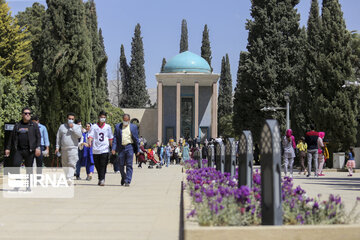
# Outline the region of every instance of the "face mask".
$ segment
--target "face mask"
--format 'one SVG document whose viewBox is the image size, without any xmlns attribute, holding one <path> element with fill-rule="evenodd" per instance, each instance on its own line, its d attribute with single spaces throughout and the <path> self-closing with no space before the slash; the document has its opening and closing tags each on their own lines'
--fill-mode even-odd
<svg viewBox="0 0 360 240">
<path fill-rule="evenodd" d="M 100 118 L 100 122 L 104 123 L 106 120 L 106 118 Z"/>
<path fill-rule="evenodd" d="M 123 124 L 126 126 L 130 124 L 129 123 L 128 121 L 125 122 L 124 120 Z"/>
<path fill-rule="evenodd" d="M 74 120 L 72 120 L 68 119 L 68 124 L 73 124 L 74 122 Z"/>
</svg>

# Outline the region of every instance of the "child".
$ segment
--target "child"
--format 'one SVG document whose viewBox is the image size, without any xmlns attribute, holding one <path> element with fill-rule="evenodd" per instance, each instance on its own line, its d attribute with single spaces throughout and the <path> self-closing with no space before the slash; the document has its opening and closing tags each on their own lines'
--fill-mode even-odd
<svg viewBox="0 0 360 240">
<path fill-rule="evenodd" d="M 300 175 L 303 171 L 305 176 L 307 171 L 306 172 L 305 164 L 304 164 L 307 152 L 307 144 L 305 143 L 305 139 L 306 138 L 302 137 L 301 138 L 298 144 L 297 143 L 297 148 L 299 151 L 299 158 L 301 166 L 301 168 L 299 173 Z"/>
<path fill-rule="evenodd" d="M 348 160 L 346 165 L 348 169 L 349 173 L 348 176 L 352 176 L 353 172 L 353 168 L 355 168 L 355 159 L 354 161 L 355 154 L 353 148 L 354 147 L 350 147 L 349 152 L 349 160 Z"/>
</svg>

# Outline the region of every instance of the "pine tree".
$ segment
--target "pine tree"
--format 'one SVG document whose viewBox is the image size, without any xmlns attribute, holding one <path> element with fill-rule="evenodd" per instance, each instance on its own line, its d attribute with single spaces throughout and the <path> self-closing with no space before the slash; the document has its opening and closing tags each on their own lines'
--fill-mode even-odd
<svg viewBox="0 0 360 240">
<path fill-rule="evenodd" d="M 247 48 L 248 52 L 242 71 L 245 79 L 241 80 L 249 89 L 242 98 L 249 99 L 249 103 L 236 101 L 234 119 L 235 129 L 237 129 L 237 135 L 242 130 L 240 120 L 236 118 L 245 113 L 237 112 L 241 104 L 247 104 L 246 114 L 252 117 L 249 121 L 249 127 L 253 132 L 255 140 L 259 139 L 260 133 L 264 120 L 268 118 L 277 119 L 280 123 L 284 132 L 285 128 L 285 111 L 267 112 L 260 111 L 265 107 L 278 107 L 285 106 L 285 94 L 290 93 L 291 102 L 295 102 L 294 98 L 298 95 L 296 87 L 299 81 L 300 74 L 303 69 L 301 43 L 301 31 L 299 27 L 299 23 L 300 17 L 295 8 L 299 0 L 290 1 L 284 0 L 275 1 L 267 0 L 253 0 L 251 10 L 252 20 L 248 21 L 246 27 L 249 31 L 248 42 Z M 236 95 L 238 96 L 241 89 L 237 88 L 238 93 Z M 291 118 L 296 119 L 293 113 Z"/>
<path fill-rule="evenodd" d="M 23 29 L 18 25 L 17 20 L 12 17 L 9 8 L 7 4 L 4 0 L 0 0 L 0 74 L 6 77 L 12 78 L 19 87 L 23 79 L 30 73 L 32 61 L 30 53 L 31 53 L 31 43 L 29 39 L 29 34 L 27 29 Z"/>
<path fill-rule="evenodd" d="M 208 24 L 205 24 L 202 37 L 201 55 L 201 57 L 205 59 L 209 64 L 211 68 L 211 72 L 213 70 L 211 66 L 211 62 L 212 58 L 211 53 L 211 49 L 209 37 L 209 31 L 207 25 Z"/>
<path fill-rule="evenodd" d="M 103 61 L 99 65 L 98 69 L 101 74 L 100 80 L 101 79 L 100 83 L 103 95 L 102 96 L 102 101 L 110 102 L 109 101 L 109 96 L 108 83 L 108 79 L 106 67 L 106 64 L 108 60 L 108 58 L 106 54 L 106 52 L 103 34 L 102 35 L 102 30 L 100 27 L 99 32 L 99 37 L 100 47 L 103 58 L 102 57 Z"/>
<path fill-rule="evenodd" d="M 130 69 L 128 64 L 127 61 L 123 44 L 121 44 L 121 51 L 119 63 L 119 70 L 121 82 L 121 89 L 119 89 L 121 92 L 120 98 L 118 98 L 119 102 L 119 107 L 130 107 L 129 96 L 130 73 Z"/>
<path fill-rule="evenodd" d="M 164 58 L 163 57 L 162 62 L 161 68 L 160 72 L 163 73 L 165 68 L 166 63 L 166 59 Z"/>
<path fill-rule="evenodd" d="M 184 18 L 182 21 L 181 30 L 180 48 L 180 53 L 187 51 L 188 51 L 188 35 L 187 22 Z"/>
<path fill-rule="evenodd" d="M 128 87 L 128 102 L 131 108 L 138 108 L 145 107 L 149 100 L 149 96 L 147 91 L 145 77 L 146 79 L 145 73 L 144 62 L 145 64 L 144 56 L 144 52 L 143 43 L 141 35 L 141 27 L 138 23 L 135 28 L 134 35 L 132 39 L 132 43 L 130 69 L 130 81 Z"/>
<path fill-rule="evenodd" d="M 218 118 L 221 119 L 221 117 L 227 116 L 231 114 L 232 114 L 232 83 L 230 67 L 229 58 L 227 53 L 226 56 L 222 58 L 221 73 L 219 82 L 219 86 L 218 107 Z M 221 124 L 219 124 L 219 135 L 222 135 L 225 129 L 223 129 Z"/>
<path fill-rule="evenodd" d="M 332 150 L 346 150 L 348 147 L 356 142 L 357 126 L 358 124 L 356 120 L 357 112 L 357 103 L 350 102 L 354 97 L 351 91 L 342 87 L 346 80 L 350 80 L 353 75 L 353 72 L 351 60 L 352 56 L 351 43 L 351 37 L 349 32 L 347 31 L 340 4 L 337 0 L 324 0 L 322 7 L 322 28 L 320 34 L 321 42 L 318 61 L 318 66 L 321 76 L 320 80 L 316 82 L 316 87 L 313 115 L 318 130 L 325 131 L 329 139 L 331 139 L 330 146 Z"/>
<path fill-rule="evenodd" d="M 41 55 L 42 65 L 39 81 L 39 92 L 41 92 L 41 101 L 42 105 L 41 110 L 49 131 L 50 138 L 53 142 L 59 125 L 64 122 L 67 112 L 73 112 L 84 122 L 90 121 L 90 116 L 92 105 L 92 89 L 91 81 L 94 71 L 93 58 L 92 51 L 91 36 L 86 25 L 86 14 L 83 2 L 78 0 L 47 0 L 47 6 L 44 27 L 41 40 L 43 46 Z"/>
</svg>

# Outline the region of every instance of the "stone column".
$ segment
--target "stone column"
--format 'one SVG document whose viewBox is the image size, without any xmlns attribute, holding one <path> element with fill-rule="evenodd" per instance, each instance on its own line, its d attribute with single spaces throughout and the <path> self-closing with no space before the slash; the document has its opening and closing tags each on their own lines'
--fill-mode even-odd
<svg viewBox="0 0 360 240">
<path fill-rule="evenodd" d="M 176 87 L 176 142 L 179 142 L 180 138 L 180 134 L 181 118 L 180 116 L 181 112 L 181 86 L 180 82 L 177 82 Z"/>
<path fill-rule="evenodd" d="M 195 82 L 195 95 L 194 114 L 195 112 L 194 121 L 194 137 L 200 136 L 199 135 L 199 82 Z"/>
<path fill-rule="evenodd" d="M 162 91 L 163 89 L 163 84 L 162 82 L 158 82 L 157 97 L 158 116 L 158 129 L 157 133 L 158 137 L 158 141 L 160 141 L 160 143 L 163 143 L 163 133 L 162 135 L 163 129 L 163 99 L 162 101 L 163 95 Z"/>
<path fill-rule="evenodd" d="M 211 123 L 211 136 L 212 138 L 216 138 L 217 136 L 217 131 L 218 133 L 217 127 L 218 123 L 217 122 L 217 87 L 217 82 L 214 82 L 212 86 L 213 93 L 212 94 L 212 106 L 211 110 L 212 114 Z"/>
</svg>

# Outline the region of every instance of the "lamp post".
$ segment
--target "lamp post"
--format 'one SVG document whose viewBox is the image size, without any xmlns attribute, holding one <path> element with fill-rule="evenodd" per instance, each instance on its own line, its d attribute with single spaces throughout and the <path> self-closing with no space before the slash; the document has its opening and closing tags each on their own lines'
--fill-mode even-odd
<svg viewBox="0 0 360 240">
<path fill-rule="evenodd" d="M 261 109 L 259 110 L 264 111 L 274 111 L 274 112 L 278 110 L 286 110 L 286 128 L 289 129 L 290 129 L 290 100 L 289 93 L 285 93 L 285 95 L 286 107 L 264 107 Z"/>
<path fill-rule="evenodd" d="M 285 93 L 286 109 L 286 121 L 287 129 L 290 129 L 290 102 L 289 93 Z"/>
</svg>

